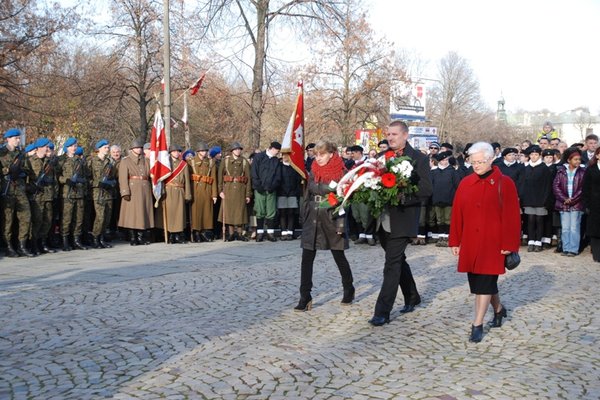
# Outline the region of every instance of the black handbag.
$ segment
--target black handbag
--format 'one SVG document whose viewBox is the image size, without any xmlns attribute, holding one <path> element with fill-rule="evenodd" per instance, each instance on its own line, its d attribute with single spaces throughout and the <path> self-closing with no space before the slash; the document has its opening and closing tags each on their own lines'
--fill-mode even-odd
<svg viewBox="0 0 600 400">
<path fill-rule="evenodd" d="M 514 252 L 512 252 L 505 256 L 505 260 L 504 265 L 506 269 L 511 270 L 515 269 L 520 263 L 521 259 L 518 253 Z"/>
</svg>

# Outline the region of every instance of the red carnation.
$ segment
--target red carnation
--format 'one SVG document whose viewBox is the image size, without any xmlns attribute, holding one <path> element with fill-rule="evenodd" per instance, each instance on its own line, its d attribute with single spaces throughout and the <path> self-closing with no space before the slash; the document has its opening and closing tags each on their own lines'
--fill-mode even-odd
<svg viewBox="0 0 600 400">
<path fill-rule="evenodd" d="M 387 188 L 391 188 L 395 186 L 396 182 L 396 176 L 392 173 L 388 172 L 388 173 L 383 174 L 381 178 L 382 180 L 382 185 Z"/>
<path fill-rule="evenodd" d="M 338 204 L 338 200 L 336 196 L 333 192 L 330 192 L 328 195 L 328 202 L 332 207 L 337 205 Z"/>
<path fill-rule="evenodd" d="M 394 157 L 395 156 L 395 152 L 391 150 L 389 150 L 384 153 L 384 155 L 386 160 L 390 160 L 389 159 Z"/>
</svg>

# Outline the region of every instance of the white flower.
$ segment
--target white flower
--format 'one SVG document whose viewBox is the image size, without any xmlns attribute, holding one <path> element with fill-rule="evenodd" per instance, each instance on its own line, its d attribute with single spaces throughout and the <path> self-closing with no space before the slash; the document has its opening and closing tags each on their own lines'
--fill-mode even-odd
<svg viewBox="0 0 600 400">
<path fill-rule="evenodd" d="M 413 166 L 412 165 L 409 161 L 405 160 L 399 164 L 400 173 L 401 173 L 403 177 L 408 178 L 411 176 L 413 170 Z"/>
<path fill-rule="evenodd" d="M 394 174 L 398 174 L 400 171 L 400 166 L 398 165 L 393 165 L 391 168 L 391 170 Z"/>
<path fill-rule="evenodd" d="M 331 181 L 329 185 L 329 188 L 333 190 L 337 187 L 337 182 L 333 181 Z"/>
<path fill-rule="evenodd" d="M 374 177 L 366 180 L 364 184 L 364 187 L 371 189 L 377 190 L 380 186 L 379 184 L 381 180 L 381 178 L 379 177 Z"/>
</svg>

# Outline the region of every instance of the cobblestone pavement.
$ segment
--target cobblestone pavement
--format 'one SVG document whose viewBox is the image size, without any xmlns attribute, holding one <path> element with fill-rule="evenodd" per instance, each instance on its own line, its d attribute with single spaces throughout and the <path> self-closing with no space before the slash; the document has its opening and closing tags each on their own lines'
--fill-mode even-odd
<svg viewBox="0 0 600 400">
<path fill-rule="evenodd" d="M 123 244 L 107 250 L 74 251 L 29 259 L 0 259 L 0 399 L 204 399 L 419 399 L 600 398 L 600 264 L 593 263 L 588 250 L 576 258 L 558 257 L 549 251 L 523 255 L 522 266 L 500 278 L 500 291 L 510 315 L 501 329 L 487 330 L 482 343 L 468 343 L 473 296 L 469 295 L 465 275 L 455 272 L 455 260 L 447 249 L 430 246 L 410 246 L 407 253 L 424 303 L 407 316 L 397 313 L 403 301 L 397 302 L 390 325 L 374 328 L 368 324 L 381 283 L 383 252 L 379 247 L 352 247 L 347 253 L 353 269 L 358 298 L 352 306 L 340 306 L 342 293 L 339 275 L 329 252 L 319 252 L 315 262 L 314 310 L 302 314 L 291 311 L 298 299 L 300 249 L 297 241 L 272 243 L 224 243 L 171 245 L 157 244 L 133 248 Z"/>
</svg>

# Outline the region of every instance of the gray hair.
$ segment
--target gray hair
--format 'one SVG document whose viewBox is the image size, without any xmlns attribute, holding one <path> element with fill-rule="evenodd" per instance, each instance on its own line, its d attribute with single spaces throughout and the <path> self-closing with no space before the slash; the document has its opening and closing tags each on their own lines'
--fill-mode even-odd
<svg viewBox="0 0 600 400">
<path fill-rule="evenodd" d="M 117 150 L 121 151 L 121 147 L 120 146 L 115 144 L 116 145 L 112 145 L 110 148 L 111 151 L 116 150 Z"/>
<path fill-rule="evenodd" d="M 494 157 L 494 150 L 490 143 L 484 142 L 476 142 L 469 148 L 468 153 L 470 156 L 474 154 L 482 152 L 485 154 L 486 158 L 491 159 Z"/>
</svg>

